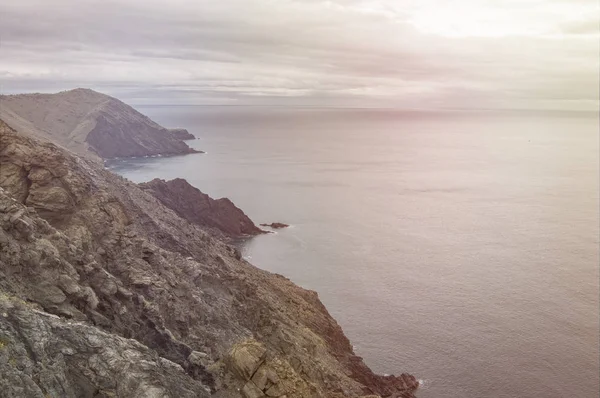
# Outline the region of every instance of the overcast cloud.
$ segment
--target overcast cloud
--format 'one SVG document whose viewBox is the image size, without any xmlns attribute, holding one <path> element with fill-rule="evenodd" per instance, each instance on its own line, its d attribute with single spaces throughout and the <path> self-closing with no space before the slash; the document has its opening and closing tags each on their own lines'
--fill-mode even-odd
<svg viewBox="0 0 600 398">
<path fill-rule="evenodd" d="M 302 0 L 117 0 L 107 1 L 85 0 L 8 0 L 0 2 L 0 79 L 3 93 L 28 92 L 51 92 L 78 87 L 90 87 L 116 96 L 130 103 L 225 104 L 288 104 L 340 106 L 552 108 L 557 109 L 598 109 L 600 8 L 597 0 Z"/>
</svg>

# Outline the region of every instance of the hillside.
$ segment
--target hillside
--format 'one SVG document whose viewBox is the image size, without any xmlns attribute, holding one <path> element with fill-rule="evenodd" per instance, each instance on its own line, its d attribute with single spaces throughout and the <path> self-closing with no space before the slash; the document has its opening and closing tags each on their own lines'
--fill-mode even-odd
<svg viewBox="0 0 600 398">
<path fill-rule="evenodd" d="M 188 139 L 193 137 L 184 129 L 166 129 L 118 99 L 87 89 L 76 89 L 55 94 L 25 94 L 0 96 L 0 118 L 17 130 L 44 140 L 55 143 L 77 154 L 96 160 L 120 157 L 132 157 L 162 155 L 178 155 L 198 152 L 187 145 L 181 138 Z"/>
<path fill-rule="evenodd" d="M 260 270 L 242 259 L 239 252 L 176 214 L 147 192 L 93 162 L 53 145 L 17 133 L 0 120 L 0 312 L 0 386 L 8 396 L 54 397 L 107 396 L 138 397 L 268 397 L 358 397 L 368 395 L 411 398 L 418 385 L 414 377 L 404 374 L 398 377 L 375 375 L 354 352 L 349 341 L 313 291 L 304 290 L 283 277 Z"/>
</svg>

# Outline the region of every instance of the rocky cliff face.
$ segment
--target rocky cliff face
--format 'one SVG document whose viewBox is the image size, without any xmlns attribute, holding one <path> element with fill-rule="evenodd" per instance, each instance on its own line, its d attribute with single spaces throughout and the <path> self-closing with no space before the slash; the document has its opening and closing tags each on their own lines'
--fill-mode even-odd
<svg viewBox="0 0 600 398">
<path fill-rule="evenodd" d="M 227 198 L 223 198 L 215 200 L 191 185 L 184 179 L 177 178 L 169 181 L 155 179 L 149 182 L 139 184 L 140 188 L 156 197 L 161 203 L 175 212 L 181 217 L 197 225 L 216 229 L 222 232 L 227 236 L 236 238 L 255 235 L 263 233 L 242 210 L 237 207 Z"/>
<path fill-rule="evenodd" d="M 73 322 L 46 312 L 37 305 L 0 293 L 0 388 L 3 396 L 8 398 L 87 397 L 180 397 L 193 398 L 210 396 L 210 390 L 200 382 L 188 376 L 180 365 L 158 356 L 155 351 L 134 340 L 107 333 L 94 326 L 81 322 Z"/>
<path fill-rule="evenodd" d="M 139 186 L 107 171 L 94 162 L 75 156 L 57 146 L 20 135 L 0 121 L 0 383 L 6 396 L 73 397 L 88 396 L 155 397 L 202 396 L 229 397 L 357 397 L 367 395 L 411 398 L 418 384 L 411 375 L 381 377 L 372 373 L 354 352 L 342 330 L 320 302 L 316 293 L 300 288 L 283 277 L 257 269 L 245 261 L 236 250 L 181 217 Z"/>
<path fill-rule="evenodd" d="M 197 138 L 186 129 L 182 128 L 172 128 L 168 130 L 174 138 L 181 140 L 192 140 Z"/>
<path fill-rule="evenodd" d="M 131 107 L 112 97 L 87 89 L 77 89 L 54 94 L 28 94 L 0 96 L 0 117 L 16 129 L 62 146 L 80 155 L 97 160 L 101 158 L 130 157 L 158 155 L 177 155 L 197 152 L 181 140 L 189 138 L 189 133 L 182 129 L 169 130 L 157 124 Z"/>
</svg>

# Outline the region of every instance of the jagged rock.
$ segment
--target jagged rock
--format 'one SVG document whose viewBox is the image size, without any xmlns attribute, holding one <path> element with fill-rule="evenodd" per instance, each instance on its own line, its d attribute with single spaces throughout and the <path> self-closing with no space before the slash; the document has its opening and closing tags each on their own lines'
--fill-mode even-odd
<svg viewBox="0 0 600 398">
<path fill-rule="evenodd" d="M 93 396 L 144 397 L 210 397 L 206 386 L 186 375 L 179 365 L 160 357 L 152 350 L 136 341 L 123 338 L 81 323 L 68 322 L 57 317 L 37 310 L 16 299 L 0 294 L 0 390 L 3 397 L 30 397 L 34 398 L 57 397 L 73 398 Z"/>
<path fill-rule="evenodd" d="M 66 275 L 60 275 L 58 278 L 58 285 L 65 293 L 70 294 L 76 294 L 80 292 L 81 290 L 80 286 L 70 277 Z"/>
<path fill-rule="evenodd" d="M 41 302 L 45 302 L 55 304 L 59 304 L 64 302 L 67 298 L 65 294 L 63 293 L 61 289 L 56 286 L 45 284 L 46 285 L 37 286 L 36 288 L 38 291 L 37 300 Z"/>
<path fill-rule="evenodd" d="M 186 180 L 178 178 L 170 181 L 155 179 L 149 182 L 138 184 L 141 188 L 150 193 L 181 217 L 198 225 L 217 229 L 226 235 L 232 237 L 255 235 L 263 233 L 242 210 L 237 207 L 227 198 L 213 199 L 188 183 Z"/>
<path fill-rule="evenodd" d="M 211 361 L 209 355 L 205 353 L 197 351 L 191 351 L 193 352 L 189 355 L 187 359 L 190 364 L 203 368 L 205 368 L 211 365 Z"/>
<path fill-rule="evenodd" d="M 273 384 L 277 384 L 280 380 L 277 374 L 270 368 L 268 366 L 262 365 L 255 373 L 252 380 L 257 387 L 262 390 L 265 390 Z"/>
<path fill-rule="evenodd" d="M 10 186 L 15 198 L 20 201 L 24 201 L 28 194 L 28 190 L 29 188 L 27 178 L 27 171 L 18 165 L 10 163 L 3 164 L 0 168 L 0 186 Z"/>
<path fill-rule="evenodd" d="M 245 380 L 250 380 L 255 372 L 265 359 L 266 355 L 266 348 L 260 343 L 254 340 L 248 340 L 234 345 L 230 351 L 227 359 L 228 363 L 232 370 Z"/>
<path fill-rule="evenodd" d="M 264 370 L 264 366 L 261 366 L 255 373 L 251 380 L 260 390 L 264 390 L 266 387 L 268 380 L 266 373 Z"/>
</svg>

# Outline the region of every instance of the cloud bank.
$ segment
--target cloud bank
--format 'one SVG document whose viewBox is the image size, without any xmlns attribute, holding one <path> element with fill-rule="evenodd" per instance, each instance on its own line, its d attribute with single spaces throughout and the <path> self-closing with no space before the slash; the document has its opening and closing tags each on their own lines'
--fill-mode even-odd
<svg viewBox="0 0 600 398">
<path fill-rule="evenodd" d="M 3 93 L 36 91 L 51 92 L 80 86 L 98 89 L 133 103 L 220 104 L 286 104 L 324 106 L 375 106 L 428 108 L 519 108 L 598 109 L 600 10 L 597 0 L 459 0 L 452 3 L 440 0 L 301 0 L 172 0 L 168 2 L 153 0 L 21 0 L 0 4 L 0 79 Z"/>
</svg>

